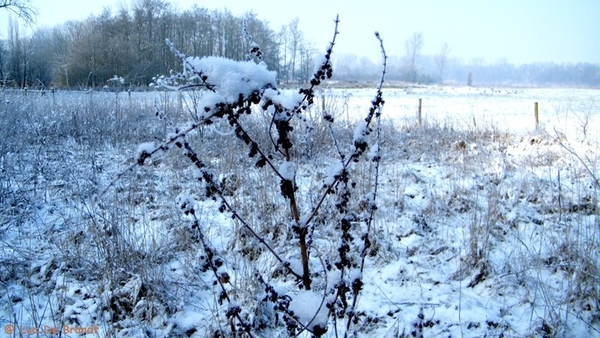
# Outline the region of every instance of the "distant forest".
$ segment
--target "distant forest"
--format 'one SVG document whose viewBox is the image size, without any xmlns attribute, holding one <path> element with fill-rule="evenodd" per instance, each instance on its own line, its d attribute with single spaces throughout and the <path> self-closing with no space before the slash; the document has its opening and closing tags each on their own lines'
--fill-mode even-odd
<svg viewBox="0 0 600 338">
<path fill-rule="evenodd" d="M 0 86 L 19 88 L 92 88 L 108 86 L 126 89 L 149 86 L 155 76 L 180 71 L 182 64 L 164 41 L 168 38 L 182 52 L 190 56 L 220 56 L 238 60 L 245 59 L 250 45 L 243 32 L 244 22 L 253 38 L 262 47 L 263 59 L 271 70 L 277 71 L 280 84 L 306 83 L 313 72 L 316 52 L 326 46 L 314 46 L 298 27 L 297 19 L 275 30 L 251 12 L 239 17 L 226 10 L 210 10 L 196 6 L 187 10 L 178 10 L 165 0 L 140 0 L 132 2 L 130 8 L 108 9 L 98 16 L 90 16 L 80 21 L 71 21 L 56 27 L 39 29 L 27 36 L 21 33 L 16 21 L 10 21 L 6 40 L 0 40 Z M 567 64 L 535 63 L 516 66 L 502 60 L 490 64 L 478 59 L 465 63 L 460 59 L 451 57 L 450 47 L 446 46 L 436 56 L 420 55 L 423 37 L 415 33 L 405 44 L 406 55 L 389 57 L 387 79 L 413 83 L 447 83 L 477 85 L 585 86 L 600 87 L 600 65 L 587 63 Z M 334 50 L 334 80 L 350 82 L 365 82 L 376 80 L 380 73 L 381 65 L 376 61 L 350 54 L 336 55 Z"/>
</svg>

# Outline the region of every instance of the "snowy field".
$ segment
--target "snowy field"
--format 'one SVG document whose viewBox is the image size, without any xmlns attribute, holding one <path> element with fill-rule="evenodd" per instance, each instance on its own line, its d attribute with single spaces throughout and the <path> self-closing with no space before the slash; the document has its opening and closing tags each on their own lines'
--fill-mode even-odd
<svg viewBox="0 0 600 338">
<path fill-rule="evenodd" d="M 358 337 L 600 337 L 600 89 L 525 88 L 501 88 L 417 86 L 405 89 L 384 89 L 380 182 L 374 228 L 356 312 L 358 320 L 349 332 Z M 297 321 L 308 327 L 328 316 L 319 306 L 335 276 L 323 272 L 339 241 L 339 233 L 332 224 L 321 223 L 313 235 L 314 292 L 297 291 L 293 277 L 282 275 L 273 257 L 213 200 L 201 198 L 205 187 L 194 178 L 195 173 L 174 149 L 130 171 L 140 144 L 159 143 L 178 126 L 189 123 L 194 98 L 173 93 L 29 93 L 2 91 L 0 100 L 0 337 L 77 337 L 81 335 L 104 337 L 220 337 L 233 323 L 226 313 L 234 307 L 220 299 L 220 285 L 202 263 L 207 253 L 192 231 L 193 217 L 182 212 L 181 204 L 196 196 L 195 213 L 214 252 L 222 259 L 228 292 L 254 329 L 254 337 L 286 337 L 285 325 L 265 327 L 264 322 L 273 323 L 269 310 L 255 304 L 266 293 L 257 276 L 267 276 L 279 294 L 289 294 Z M 293 232 L 280 221 L 289 215 L 277 181 L 264 170 L 255 170 L 246 148 L 230 134 L 226 123 L 199 129 L 193 141 L 205 161 L 218 174 L 229 201 L 281 255 L 288 257 L 292 270 L 300 271 Z M 320 117 L 323 107 L 336 119 L 334 133 L 340 142 L 351 142 L 356 123 L 365 115 L 375 89 L 324 89 L 304 122 L 314 133 L 297 141 L 296 179 L 300 196 L 311 206 L 331 167 L 330 137 Z M 374 178 L 368 175 L 374 164 L 360 163 L 352 168 L 359 192 L 367 194 Z M 346 321 L 329 319 L 324 337 L 343 336 Z M 247 128 L 259 136 L 268 122 L 259 115 Z M 534 101 L 539 103 L 539 127 L 535 126 Z M 422 102 L 420 126 L 417 117 L 419 98 Z M 323 212 L 335 212 L 334 206 L 325 206 Z"/>
<path fill-rule="evenodd" d="M 416 86 L 403 89 L 391 89 L 386 91 L 386 118 L 403 122 L 417 119 L 419 99 L 422 99 L 422 119 L 431 123 L 465 130 L 484 129 L 495 129 L 513 134 L 525 134 L 533 132 L 536 128 L 535 121 L 535 102 L 538 102 L 539 122 L 542 129 L 548 132 L 558 131 L 562 133 L 582 133 L 584 125 L 590 126 L 600 123 L 599 105 L 600 93 L 599 89 L 539 88 L 510 88 L 434 86 Z M 330 95 L 340 99 L 344 106 L 344 110 L 355 112 L 363 112 L 368 108 L 370 92 L 364 89 L 348 89 L 346 90 L 334 90 Z M 598 139 L 597 134 L 592 136 Z"/>
</svg>

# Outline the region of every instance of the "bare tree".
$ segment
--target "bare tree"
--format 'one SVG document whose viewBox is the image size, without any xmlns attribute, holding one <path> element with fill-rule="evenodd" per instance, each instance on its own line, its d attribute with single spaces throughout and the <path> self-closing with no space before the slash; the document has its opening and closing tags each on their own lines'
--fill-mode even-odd
<svg viewBox="0 0 600 338">
<path fill-rule="evenodd" d="M 435 60 L 438 71 L 439 79 L 440 83 L 444 81 L 444 73 L 448 59 L 448 56 L 450 52 L 450 49 L 447 43 L 444 43 L 441 47 L 440 51 L 438 53 L 435 57 Z"/>
<path fill-rule="evenodd" d="M 291 79 L 293 83 L 298 81 L 296 73 L 296 69 L 297 59 L 302 49 L 304 44 L 303 33 L 299 29 L 298 24 L 300 19 L 296 18 L 288 25 L 289 40 L 288 41 L 288 47 L 290 55 L 290 62 L 289 69 L 291 72 Z"/>
<path fill-rule="evenodd" d="M 34 23 L 37 10 L 30 4 L 30 0 L 0 0 L 0 7 L 8 10 L 16 14 L 20 18 L 24 20 L 28 24 Z"/>
<path fill-rule="evenodd" d="M 277 70 L 279 75 L 279 81 L 282 81 L 285 85 L 289 80 L 289 73 L 287 67 L 288 57 L 287 52 L 288 36 L 289 38 L 288 30 L 288 26 L 283 24 L 277 36 L 278 55 L 280 61 L 277 66 Z"/>
<path fill-rule="evenodd" d="M 405 50 L 407 55 L 408 61 L 408 79 L 412 82 L 416 82 L 417 78 L 416 61 L 419 56 L 424 43 L 423 38 L 422 32 L 414 32 L 411 36 L 405 43 Z"/>
<path fill-rule="evenodd" d="M 21 44 L 23 43 L 19 37 L 18 26 L 15 29 L 15 25 L 11 19 L 9 23 L 10 44 L 9 67 L 8 73 L 12 76 L 16 83 L 25 86 L 27 79 L 27 54 L 22 52 L 25 50 Z M 24 20 L 26 24 L 31 24 L 35 21 L 36 9 L 30 5 L 30 0 L 0 0 L 0 9 L 5 9 L 16 14 L 20 18 Z M 3 83 L 6 83 L 6 75 L 3 69 L 0 73 L 2 76 Z M 4 67 L 4 60 L 0 65 L 0 69 Z"/>
<path fill-rule="evenodd" d="M 5 73 L 4 66 L 6 57 L 5 54 L 7 53 L 6 48 L 4 41 L 0 40 L 0 86 L 4 86 L 5 84 Z"/>
<path fill-rule="evenodd" d="M 17 86 L 22 88 L 26 86 L 26 81 L 27 79 L 26 74 L 27 52 L 25 39 L 22 39 L 20 35 L 19 26 L 15 19 L 10 18 L 8 27 L 9 35 L 8 45 L 9 47 L 9 52 L 7 64 L 7 80 L 13 82 Z"/>
<path fill-rule="evenodd" d="M 309 43 L 301 44 L 300 51 L 300 71 L 299 78 L 302 83 L 308 83 L 312 75 L 312 71 L 314 67 L 314 57 L 313 57 L 316 52 L 315 48 Z"/>
<path fill-rule="evenodd" d="M 271 67 L 289 67 L 293 64 L 294 77 L 305 78 L 311 75 L 312 49 L 301 37 L 301 31 L 292 36 L 287 26 L 281 41 L 277 41 L 277 35 L 252 12 L 238 18 L 229 11 L 209 10 L 197 7 L 181 13 L 166 0 L 133 0 L 128 8 L 123 5 L 115 12 L 108 7 L 99 15 L 93 15 L 83 20 L 68 22 L 46 32 L 34 33 L 32 37 L 24 37 L 19 30 L 17 16 L 13 14 L 9 36 L 0 43 L 0 81 L 17 86 L 34 83 L 48 85 L 51 81 L 55 85 L 93 87 L 103 84 L 117 75 L 132 85 L 149 85 L 156 74 L 162 74 L 181 67 L 180 62 L 165 43 L 167 37 L 182 48 L 183 53 L 200 56 L 217 55 L 236 60 L 244 60 L 249 48 L 243 32 L 243 22 L 246 21 L 248 30 L 255 40 L 264 50 L 263 60 Z M 29 0 L 0 0 L 0 8 L 10 8 L 13 12 L 20 8 L 25 10 Z M 284 63 L 280 65 L 279 53 L 283 54 Z M 289 75 L 282 71 L 282 78 L 289 79 Z"/>
</svg>

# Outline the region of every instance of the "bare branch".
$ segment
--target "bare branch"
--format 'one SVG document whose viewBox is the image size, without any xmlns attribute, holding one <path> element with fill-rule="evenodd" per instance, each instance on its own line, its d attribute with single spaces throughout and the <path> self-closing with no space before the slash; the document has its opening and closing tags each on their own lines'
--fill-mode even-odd
<svg viewBox="0 0 600 338">
<path fill-rule="evenodd" d="M 5 9 L 16 14 L 20 18 L 24 20 L 26 24 L 30 25 L 35 23 L 35 18 L 37 15 L 37 9 L 30 4 L 30 0 L 0 0 L 0 7 Z"/>
</svg>

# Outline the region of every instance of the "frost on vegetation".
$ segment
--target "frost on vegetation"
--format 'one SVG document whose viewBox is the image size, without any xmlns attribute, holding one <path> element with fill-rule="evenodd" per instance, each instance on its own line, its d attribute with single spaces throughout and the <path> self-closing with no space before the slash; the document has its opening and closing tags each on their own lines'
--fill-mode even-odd
<svg viewBox="0 0 600 338">
<path fill-rule="evenodd" d="M 99 225 L 87 233 L 89 216 L 69 197 L 75 192 L 65 184 L 65 177 L 88 181 L 95 176 L 101 186 L 125 160 L 120 156 L 96 163 L 105 166 L 102 173 L 87 171 L 93 167 L 79 164 L 62 168 L 66 163 L 81 163 L 83 147 L 73 141 L 59 145 L 62 158 L 44 156 L 43 170 L 49 186 L 66 186 L 49 194 L 33 195 L 38 189 L 32 185 L 31 194 L 18 195 L 10 180 L 28 184 L 24 178 L 36 167 L 19 165 L 20 151 L 8 151 L 0 156 L 0 169 L 3 173 L 2 213 L 5 235 L 3 277 L 9 286 L 0 299 L 19 314 L 19 324 L 27 325 L 28 316 L 47 304 L 64 310 L 61 320 L 119 328 L 100 336 L 140 336 L 150 332 L 156 337 L 209 335 L 212 327 L 236 321 L 224 317 L 241 309 L 241 318 L 268 317 L 267 325 L 275 326 L 276 315 L 281 321 L 288 302 L 299 322 L 316 331 L 317 325 L 328 321 L 328 337 L 345 325 L 338 315 L 363 311 L 356 326 L 356 337 L 410 336 L 414 334 L 456 336 L 541 336 L 598 337 L 596 297 L 588 290 L 597 290 L 598 210 L 595 190 L 581 163 L 566 155 L 557 144 L 544 140 L 508 136 L 491 141 L 477 132 L 463 134 L 445 128 L 428 127 L 387 133 L 394 147 L 384 147 L 389 168 L 381 178 L 384 183 L 377 200 L 382 221 L 377 231 L 367 233 L 363 222 L 351 222 L 355 244 L 348 255 L 354 261 L 360 252 L 369 253 L 363 274 L 357 267 L 321 269 L 319 258 L 334 260 L 328 254 L 345 245 L 333 222 L 321 222 L 331 208 L 314 215 L 302 207 L 298 229 L 315 229 L 313 244 L 314 292 L 299 291 L 289 274 L 266 279 L 275 292 L 265 292 L 266 284 L 251 288 L 254 282 L 230 269 L 231 265 L 246 270 L 256 267 L 263 276 L 276 269 L 261 256 L 247 265 L 229 245 L 234 229 L 228 213 L 221 217 L 210 211 L 219 204 L 204 198 L 205 181 L 198 181 L 210 168 L 193 167 L 184 174 L 172 171 L 160 172 L 169 180 L 151 183 L 149 175 L 122 193 L 134 198 L 108 199 L 93 206 L 100 217 L 92 219 Z M 291 235 L 296 222 L 283 217 L 262 229 L 281 232 L 273 247 L 296 276 L 303 275 L 302 261 L 294 250 L 299 241 Z M 271 160 L 285 180 L 307 171 L 303 160 L 278 156 Z M 221 254 L 227 263 L 203 272 L 201 255 L 207 257 L 195 232 L 204 231 L 212 252 Z M 357 306 L 344 307 L 333 298 L 341 286 L 350 288 L 364 284 Z M 334 160 L 322 167 L 326 184 L 333 184 L 347 173 L 341 160 Z M 64 236 L 64 246 L 54 248 L 30 238 L 31 224 L 53 237 Z M 131 141 L 126 144 L 138 158 L 163 149 L 160 143 Z M 231 292 L 233 301 L 218 308 L 208 301 L 219 297 L 220 285 L 210 286 L 216 280 L 226 281 L 229 273 L 232 281 L 223 285 Z M 268 88 L 272 112 L 284 106 L 293 107 L 298 101 Z M 570 314 L 557 324 L 537 309 L 553 309 L 559 302 L 561 310 Z M 352 192 L 361 207 L 375 202 L 373 193 L 361 189 Z M 591 158 L 595 155 L 593 145 L 572 142 L 573 150 Z M 31 258 L 29 268 L 24 258 L 11 254 L 32 251 L 27 245 L 39 246 L 41 255 Z M 261 331 L 256 325 L 252 336 L 297 336 L 283 334 L 284 328 Z M 117 273 L 111 283 L 93 272 L 110 271 L 137 274 L 129 278 Z M 24 220 L 18 213 L 30 213 L 29 201 L 45 207 L 35 210 L 36 219 Z M 123 242 L 125 231 L 115 234 L 117 228 L 151 240 Z M 373 142 L 365 153 L 371 161 L 383 149 Z M 166 135 L 166 144 L 186 141 L 181 132 Z M 67 305 L 54 304 L 61 299 L 41 293 L 47 290 L 66 295 Z M 460 148 L 461 163 L 439 153 Z M 250 208 L 258 224 L 268 212 Z M 213 171 L 216 183 L 229 177 L 226 172 Z M 429 139 L 442 140 L 426 148 L 420 144 Z M 107 218 L 106 204 L 119 219 Z M 369 234 L 371 248 L 358 240 Z M 80 285 L 70 276 L 84 272 Z M 93 155 L 98 161 L 106 156 L 106 149 Z M 325 318 L 323 306 L 331 306 L 329 320 Z M 269 296 L 275 299 L 256 304 L 251 302 Z M 536 295 L 538 289 L 548 293 L 547 299 Z M 103 248 L 108 252 L 107 258 L 97 258 Z M 323 163 L 321 158 L 312 158 L 308 164 Z M 3 311 L 0 317 L 11 318 L 12 313 Z M 193 207 L 200 221 L 194 225 Z M 412 146 L 409 158 L 402 150 Z M 156 201 L 145 205 L 151 195 L 156 197 Z M 63 262 L 59 251 L 67 247 Z M 350 143 L 355 128 L 348 129 Z M 318 310 L 325 293 L 327 302 Z M 377 256 L 369 254 L 377 244 Z M 247 199 L 263 196 L 253 192 Z M 267 309 L 255 316 L 254 309 Z M 171 215 L 184 213 L 182 220 Z M 259 247 L 257 239 L 248 244 Z M 418 158 L 432 159 L 423 164 Z M 184 153 L 173 145 L 173 152 Z M 420 325 L 423 331 L 411 331 Z M 32 281 L 38 288 L 28 288 Z M 142 220 L 129 223 L 134 217 Z"/>
<path fill-rule="evenodd" d="M 276 88 L 276 73 L 268 70 L 265 62 L 241 61 L 236 61 L 220 57 L 189 57 L 178 51 L 168 42 L 172 50 L 182 60 L 182 72 L 154 80 L 163 88 L 176 90 L 197 89 L 206 90 L 194 101 L 195 113 L 201 123 L 194 123 L 183 132 L 168 135 L 167 140 L 157 149 L 153 143 L 144 143 L 137 148 L 138 165 L 158 151 L 165 151 L 173 145 L 183 149 L 183 154 L 193 164 L 192 175 L 200 180 L 207 195 L 219 203 L 219 212 L 227 212 L 241 227 L 240 242 L 244 245 L 256 241 L 262 243 L 257 255 L 267 251 L 301 282 L 298 292 L 285 292 L 286 297 L 280 297 L 272 292 L 271 280 L 266 281 L 259 277 L 270 302 L 277 302 L 275 311 L 283 313 L 288 333 L 293 334 L 307 330 L 318 337 L 328 331 L 330 317 L 335 312 L 342 313 L 348 309 L 350 299 L 357 299 L 362 286 L 362 269 L 349 272 L 353 289 L 347 288 L 345 274 L 355 259 L 348 259 L 352 239 L 350 223 L 354 218 L 348 206 L 351 196 L 346 156 L 333 140 L 341 159 L 328 168 L 325 180 L 325 191 L 318 192 L 322 197 L 311 212 L 302 215 L 307 209 L 300 203 L 305 197 L 296 184 L 297 162 L 293 148 L 297 128 L 292 119 L 296 117 L 303 122 L 307 121 L 302 115 L 314 102 L 314 88 L 332 76 L 331 53 L 338 32 L 336 19 L 336 32 L 326 54 L 317 62 L 318 66 L 308 88 L 301 88 L 297 91 L 281 91 Z M 206 124 L 216 123 L 219 119 L 226 120 L 233 129 L 235 136 L 249 148 L 248 158 L 257 157 L 256 168 L 267 167 L 280 181 L 281 194 L 292 212 L 287 227 L 292 235 L 286 238 L 286 244 L 299 250 L 300 258 L 278 247 L 275 238 L 280 230 L 273 231 L 273 241 L 261 234 L 261 229 L 255 229 L 253 219 L 244 215 L 246 206 L 239 207 L 231 201 L 224 188 L 226 176 L 210 172 L 211 162 L 186 139 L 188 134 Z M 219 305 L 227 306 L 226 318 L 237 325 L 232 331 L 253 331 L 252 324 L 245 320 L 248 310 L 236 303 L 236 292 L 230 288 L 229 266 L 222 263 L 231 257 L 218 258 L 204 220 L 195 209 L 195 205 L 201 206 L 203 202 L 183 193 L 180 198 L 181 210 L 193 224 L 188 230 L 195 231 L 194 241 L 204 249 L 202 272 L 213 272 L 215 280 L 212 285 L 220 285 Z M 342 234 L 337 250 L 341 262 L 332 262 L 337 270 L 329 274 L 331 281 L 325 281 L 327 290 L 322 292 L 311 292 L 311 284 L 322 286 L 322 278 L 310 272 L 318 247 L 313 244 L 313 227 L 308 227 L 312 219 L 329 204 L 325 202 L 327 195 L 335 195 L 339 201 L 335 205 L 341 215 L 325 216 L 327 223 L 341 223 Z M 365 121 L 359 122 L 353 137 L 355 150 L 351 157 L 356 163 L 368 146 L 372 112 Z M 246 116 L 256 110 L 267 113 L 269 143 L 255 137 L 256 131 L 246 124 Z M 251 52 L 260 61 L 259 45 L 250 40 Z M 353 320 L 354 314 L 348 314 L 346 328 L 359 320 Z M 371 151 L 370 160 L 379 157 L 378 147 Z M 326 121 L 333 123 L 333 117 L 327 113 Z M 343 189 L 338 190 L 335 184 L 340 182 Z M 335 295 L 326 300 L 324 294 Z M 249 261 L 256 259 L 249 253 Z M 290 322 L 290 314 L 296 319 Z M 367 245 L 365 234 L 363 246 Z M 301 134 L 300 142 L 306 139 Z M 350 308 L 357 306 L 355 301 Z"/>
</svg>

